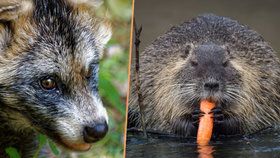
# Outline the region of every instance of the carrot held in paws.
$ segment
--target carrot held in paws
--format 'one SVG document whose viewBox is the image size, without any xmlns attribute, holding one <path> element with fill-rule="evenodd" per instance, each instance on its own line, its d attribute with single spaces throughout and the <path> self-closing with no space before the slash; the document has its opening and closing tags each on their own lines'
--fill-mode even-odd
<svg viewBox="0 0 280 158">
<path fill-rule="evenodd" d="M 198 145 L 208 145 L 209 142 L 211 138 L 213 129 L 213 113 L 209 114 L 214 107 L 215 107 L 215 103 L 207 100 L 202 100 L 200 104 L 200 110 L 205 113 L 202 117 L 200 117 L 197 136 L 197 141 Z"/>
</svg>

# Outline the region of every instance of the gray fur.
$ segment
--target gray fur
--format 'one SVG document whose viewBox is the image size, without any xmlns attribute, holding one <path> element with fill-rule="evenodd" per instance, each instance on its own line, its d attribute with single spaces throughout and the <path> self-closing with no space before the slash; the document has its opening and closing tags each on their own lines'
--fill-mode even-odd
<svg viewBox="0 0 280 158">
<path fill-rule="evenodd" d="M 183 136 L 195 135 L 197 129 L 192 123 L 192 112 L 199 106 L 199 102 L 204 96 L 199 87 L 206 81 L 207 75 L 212 69 L 212 64 L 202 69 L 199 77 L 196 73 L 198 69 L 193 70 L 191 65 L 192 59 L 198 57 L 198 52 L 205 50 L 202 56 L 210 55 L 205 58 L 200 58 L 206 62 L 208 60 L 217 64 L 222 63 L 223 60 L 228 60 L 228 68 L 217 69 L 209 74 L 219 73 L 220 80 L 222 81 L 223 91 L 215 98 L 224 104 L 219 105 L 225 117 L 224 121 L 219 128 L 214 129 L 216 133 L 225 135 L 238 134 L 247 134 L 274 125 L 280 121 L 280 67 L 279 60 L 275 52 L 263 38 L 259 34 L 248 27 L 240 24 L 236 21 L 231 19 L 210 14 L 197 17 L 172 28 L 164 34 L 159 37 L 140 54 L 140 75 L 141 89 L 144 98 L 145 112 L 147 128 L 155 130 L 173 133 Z M 137 96 L 134 85 L 135 79 L 132 77 L 132 86 L 129 104 L 129 127 L 140 127 L 139 111 L 137 103 Z M 221 51 L 220 55 L 212 54 Z"/>
<path fill-rule="evenodd" d="M 105 44 L 109 40 L 111 33 L 110 31 L 102 20 L 94 17 L 83 7 L 79 8 L 78 4 L 64 0 L 42 0 L 26 1 L 18 0 L 11 4 L 11 7 L 7 7 L 8 3 L 4 5 L 0 2 L 0 125 L 0 154 L 4 154 L 4 149 L 11 146 L 16 148 L 20 153 L 22 157 L 32 157 L 37 146 L 36 138 L 38 132 L 45 134 L 59 144 L 65 147 L 65 141 L 69 144 L 84 143 L 83 134 L 84 127 L 90 124 L 95 124 L 101 122 L 108 122 L 107 112 L 103 106 L 98 91 L 98 62 Z M 39 82 L 46 77 L 52 77 L 57 81 L 58 89 L 48 91 L 43 89 Z M 8 10 L 7 8 L 16 8 Z"/>
</svg>

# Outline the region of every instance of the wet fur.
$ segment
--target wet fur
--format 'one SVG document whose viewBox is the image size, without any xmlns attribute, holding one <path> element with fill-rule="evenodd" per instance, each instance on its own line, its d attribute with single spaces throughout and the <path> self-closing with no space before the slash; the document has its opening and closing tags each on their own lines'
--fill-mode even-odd
<svg viewBox="0 0 280 158">
<path fill-rule="evenodd" d="M 247 134 L 277 124 L 280 120 L 280 67 L 279 60 L 275 52 L 269 45 L 259 34 L 248 27 L 240 24 L 236 21 L 231 19 L 210 14 L 198 17 L 174 27 L 158 38 L 140 54 L 140 75 L 141 89 L 144 99 L 146 124 L 147 128 L 160 131 L 174 133 L 183 136 L 195 135 L 197 128 L 192 123 L 192 113 L 199 103 L 201 96 L 195 91 L 195 87 L 198 83 L 195 77 L 184 73 L 184 69 L 189 69 L 187 65 L 190 61 L 190 56 L 194 47 L 200 46 L 204 43 L 210 42 L 223 48 L 227 48 L 230 52 L 229 59 L 229 63 L 237 73 L 234 81 L 227 85 L 227 90 L 224 94 L 224 102 L 218 105 L 223 111 L 225 117 L 223 122 L 220 126 L 215 128 L 215 133 L 224 135 Z M 139 110 L 137 103 L 137 96 L 134 85 L 135 78 L 132 78 L 131 87 L 132 85 L 129 103 L 129 119 L 128 123 L 129 127 L 140 127 Z"/>
<path fill-rule="evenodd" d="M 0 116 L 0 154 L 3 156 L 5 148 L 11 146 L 16 148 L 20 153 L 22 157 L 31 157 L 37 144 L 36 140 L 37 132 L 41 132 L 51 138 L 56 142 L 66 141 L 79 143 L 83 142 L 82 134 L 82 129 L 85 125 L 103 121 L 108 121 L 108 117 L 98 94 L 97 81 L 98 83 L 98 62 L 104 47 L 111 35 L 110 28 L 106 22 L 94 17 L 89 6 L 78 1 L 54 0 L 16 0 L 0 2 Z M 60 90 L 53 92 L 44 91 L 40 86 L 39 81 L 46 76 L 51 76 L 55 78 Z"/>
</svg>

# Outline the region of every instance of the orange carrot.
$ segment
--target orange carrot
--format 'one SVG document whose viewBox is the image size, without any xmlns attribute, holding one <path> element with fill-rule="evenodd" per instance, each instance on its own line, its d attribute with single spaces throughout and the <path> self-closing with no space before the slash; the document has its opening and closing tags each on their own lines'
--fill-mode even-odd
<svg viewBox="0 0 280 158">
<path fill-rule="evenodd" d="M 198 158 L 214 158 L 213 153 L 215 152 L 214 147 L 210 145 L 211 146 L 198 146 L 197 152 L 199 153 Z"/>
<path fill-rule="evenodd" d="M 198 145 L 208 145 L 209 142 L 211 138 L 213 129 L 213 114 L 209 114 L 210 111 L 215 107 L 215 103 L 207 100 L 202 100 L 200 104 L 200 110 L 205 113 L 200 119 L 199 124 L 197 136 L 197 141 Z"/>
</svg>

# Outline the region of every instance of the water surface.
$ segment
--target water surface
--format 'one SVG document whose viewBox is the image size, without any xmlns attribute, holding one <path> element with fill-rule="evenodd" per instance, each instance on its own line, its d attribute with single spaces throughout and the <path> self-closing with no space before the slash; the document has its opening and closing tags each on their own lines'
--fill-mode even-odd
<svg viewBox="0 0 280 158">
<path fill-rule="evenodd" d="M 179 157 L 190 158 L 242 158 L 251 158 L 249 157 L 258 158 L 280 158 L 280 132 L 275 131 L 270 129 L 253 135 L 247 136 L 240 136 L 228 138 L 218 138 L 217 140 L 211 141 L 210 145 L 205 147 L 198 152 L 198 147 L 196 143 L 195 144 L 196 138 L 181 138 L 173 136 L 162 134 L 148 133 L 148 140 L 143 137 L 141 132 L 128 132 L 127 137 L 127 143 L 126 152 L 127 158 L 175 158 Z M 206 151 L 206 154 L 201 153 Z"/>
</svg>

